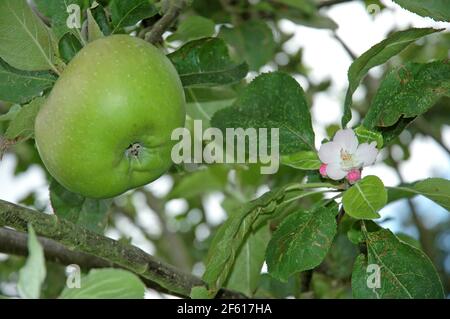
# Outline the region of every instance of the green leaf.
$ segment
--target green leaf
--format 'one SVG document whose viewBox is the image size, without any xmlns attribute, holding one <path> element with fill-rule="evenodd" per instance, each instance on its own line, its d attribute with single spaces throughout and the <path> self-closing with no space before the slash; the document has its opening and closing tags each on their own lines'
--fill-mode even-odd
<svg viewBox="0 0 450 319">
<path fill-rule="evenodd" d="M 202 126 L 205 128 L 210 126 L 210 121 L 214 113 L 223 108 L 230 106 L 236 98 L 236 92 L 228 87 L 222 86 L 221 87 L 195 88 L 187 88 L 185 92 L 186 98 L 186 113 L 192 120 L 198 119 L 202 120 Z"/>
<path fill-rule="evenodd" d="M 35 3 L 39 12 L 51 20 L 51 29 L 55 36 L 58 41 L 63 35 L 69 32 L 77 35 L 80 40 L 81 37 L 79 29 L 70 29 L 67 24 L 68 19 L 70 13 L 74 18 L 78 11 L 72 11 L 68 12 L 69 7 L 72 5 L 77 5 L 80 9 L 80 29 L 82 22 L 81 20 L 82 16 L 82 11 L 88 7 L 88 1 L 84 0 L 34 0 L 33 2 Z"/>
<path fill-rule="evenodd" d="M 446 61 L 438 61 L 425 64 L 413 63 L 409 63 L 404 66 L 393 70 L 384 78 L 369 110 L 364 120 L 363 125 L 370 129 L 377 129 L 381 130 L 386 127 L 390 127 L 396 124 L 401 118 L 413 118 L 427 111 L 436 103 L 438 99 L 445 95 L 450 96 L 450 64 Z"/>
<path fill-rule="evenodd" d="M 292 10 L 290 7 L 285 9 L 277 9 L 275 13 L 279 19 L 286 19 L 290 20 L 296 24 L 318 29 L 325 29 L 336 30 L 338 27 L 337 23 L 328 16 L 316 11 L 316 13 L 308 14 L 299 10 Z"/>
<path fill-rule="evenodd" d="M 106 226 L 110 201 L 108 200 L 99 200 L 87 198 L 69 191 L 54 180 L 52 180 L 50 184 L 50 199 L 53 210 L 57 216 L 68 220 L 76 224 L 87 228 L 98 233 L 103 233 Z"/>
<path fill-rule="evenodd" d="M 191 289 L 190 298 L 193 299 L 210 299 L 211 297 L 210 293 L 206 287 L 202 286 L 196 286 Z"/>
<path fill-rule="evenodd" d="M 266 23 L 261 20 L 250 20 L 232 28 L 224 26 L 220 29 L 219 37 L 223 38 L 225 41 L 233 47 L 235 56 L 243 58 L 249 65 L 251 70 L 257 71 L 272 59 L 276 51 L 277 45 L 274 39 L 273 33 Z"/>
<path fill-rule="evenodd" d="M 359 252 L 358 247 L 353 244 L 347 237 L 345 233 L 338 233 L 335 237 L 327 255 L 323 263 L 324 268 L 327 269 L 326 273 L 336 279 L 350 279 L 353 265 L 356 258 Z"/>
<path fill-rule="evenodd" d="M 387 204 L 387 192 L 381 180 L 375 176 L 367 176 L 359 181 L 344 193 L 342 201 L 344 209 L 347 214 L 357 219 L 375 219 L 381 217 L 378 213 L 379 210 Z"/>
<path fill-rule="evenodd" d="M 129 0 L 125 1 L 121 0 L 112 0 L 109 5 L 111 12 L 112 22 L 114 27 L 111 33 L 116 33 L 121 31 L 124 27 L 131 26 L 137 24 L 141 20 L 152 17 L 158 13 L 157 8 L 151 3 L 154 1 L 144 0 Z"/>
<path fill-rule="evenodd" d="M 52 70 L 56 70 L 54 63 L 54 52 L 52 35 L 44 24 L 32 11 L 25 0 L 2 0 L 0 3 L 0 37 L 2 41 L 0 48 L 0 57 L 15 68 L 28 71 Z"/>
<path fill-rule="evenodd" d="M 288 216 L 277 229 L 268 245 L 266 256 L 269 273 L 274 277 L 285 282 L 292 275 L 299 272 L 312 269 L 320 264 L 325 257 L 333 241 L 336 231 L 336 221 L 335 216 L 337 212 L 337 207 L 330 208 L 324 207 L 320 207 L 312 211 L 307 212 L 300 210 Z"/>
<path fill-rule="evenodd" d="M 133 273 L 120 269 L 94 269 L 89 272 L 89 274 L 81 279 L 81 288 L 65 288 L 60 296 L 61 299 L 143 299 L 145 291 L 145 286 L 139 278 Z"/>
<path fill-rule="evenodd" d="M 283 299 L 289 297 L 296 296 L 300 290 L 299 280 L 293 276 L 289 278 L 288 282 L 282 282 L 274 278 L 267 273 L 263 273 L 265 274 L 261 274 L 260 284 L 255 294 L 256 298 L 274 298 Z"/>
<path fill-rule="evenodd" d="M 20 138 L 21 140 L 25 140 L 34 136 L 34 125 L 35 119 L 40 108 L 45 100 L 43 97 L 37 97 L 28 104 L 22 107 L 15 117 L 10 123 L 8 128 L 4 136 L 9 139 L 15 139 Z"/>
<path fill-rule="evenodd" d="M 214 35 L 215 29 L 215 24 L 212 20 L 205 18 L 201 16 L 189 16 L 179 24 L 177 30 L 171 35 L 166 39 L 169 41 L 183 41 L 185 42 L 202 38 L 206 37 L 210 37 Z"/>
<path fill-rule="evenodd" d="M 240 249 L 245 239 L 252 230 L 255 222 L 260 217 L 271 214 L 276 209 L 276 203 L 284 197 L 284 189 L 278 189 L 266 193 L 258 199 L 245 204 L 239 209 L 230 214 L 227 220 L 217 231 L 210 246 L 206 263 L 206 270 L 203 276 L 203 280 L 207 283 L 210 290 L 215 294 L 227 279 Z"/>
<path fill-rule="evenodd" d="M 318 12 L 316 3 L 312 0 L 277 0 L 277 2 L 283 3 L 291 7 L 281 6 L 273 10 L 276 15 L 278 19 L 286 19 L 290 20 L 296 24 L 302 25 L 314 28 L 323 29 L 329 29 L 334 30 L 338 28 L 338 24 L 329 17 Z"/>
<path fill-rule="evenodd" d="M 359 85 L 361 81 L 370 69 L 386 62 L 392 57 L 399 53 L 416 40 L 430 34 L 441 31 L 430 28 L 414 28 L 393 33 L 389 37 L 372 47 L 355 60 L 351 65 L 348 71 L 348 75 L 349 87 L 346 96 L 344 106 L 344 114 L 342 120 L 342 126 L 345 127 L 351 118 L 351 113 L 352 97 Z"/>
<path fill-rule="evenodd" d="M 264 226 L 255 231 L 252 232 L 248 235 L 237 254 L 233 267 L 225 286 L 230 289 L 236 291 L 241 292 L 247 296 L 253 296 L 258 286 L 262 267 L 265 259 L 265 251 L 270 238 L 270 231 L 268 225 L 264 225 Z"/>
<path fill-rule="evenodd" d="M 28 256 L 25 265 L 20 269 L 19 274 L 18 286 L 17 286 L 19 294 L 22 298 L 29 299 L 36 299 L 40 298 L 41 288 L 46 276 L 46 271 L 44 253 L 43 249 L 37 238 L 34 230 L 31 224 L 28 225 Z"/>
<path fill-rule="evenodd" d="M 99 26 L 101 30 L 103 35 L 107 36 L 111 34 L 111 27 L 109 19 L 105 11 L 104 7 L 100 4 L 96 3 L 98 4 L 95 7 L 91 7 L 91 11 L 92 15 Z"/>
<path fill-rule="evenodd" d="M 213 165 L 215 166 L 210 166 L 206 169 L 193 172 L 185 176 L 176 184 L 168 195 L 167 195 L 169 199 L 178 198 L 183 198 L 188 199 L 215 191 L 222 190 L 226 187 L 228 170 L 222 165 Z"/>
<path fill-rule="evenodd" d="M 88 42 L 91 42 L 101 38 L 105 36 L 104 35 L 101 30 L 99 26 L 94 18 L 90 9 L 88 9 L 87 12 L 87 18 L 88 38 Z"/>
<path fill-rule="evenodd" d="M 363 143 L 367 143 L 376 142 L 378 147 L 376 148 L 381 149 L 383 145 L 383 137 L 381 133 L 373 131 L 368 129 L 363 126 L 358 126 L 354 131 L 357 137 L 360 144 Z"/>
<path fill-rule="evenodd" d="M 422 181 L 417 182 L 411 185 L 407 185 L 398 187 L 393 187 L 389 188 L 389 201 L 400 199 L 403 197 L 408 197 L 408 195 L 422 195 L 437 203 L 448 211 L 450 211 L 450 181 L 446 179 L 440 178 L 430 178 Z"/>
<path fill-rule="evenodd" d="M 46 89 L 51 88 L 56 80 L 56 77 L 51 73 L 44 71 L 22 71 L 9 66 L 7 63 L 0 59 L 0 100 L 5 101 L 22 104 L 27 102 L 38 95 Z"/>
<path fill-rule="evenodd" d="M 411 236 L 408 235 L 403 233 L 396 233 L 395 235 L 399 240 L 416 248 L 420 250 L 421 248 L 421 243 L 416 239 Z"/>
<path fill-rule="evenodd" d="M 234 104 L 230 107 L 221 110 L 215 113 L 211 122 L 212 126 L 219 128 L 224 132 L 229 128 L 268 128 L 268 138 L 269 142 L 271 138 L 270 131 L 271 128 L 279 128 L 279 141 L 280 153 L 284 155 L 295 153 L 304 150 L 315 151 L 314 140 L 314 134 L 311 122 L 311 118 L 304 91 L 294 78 L 289 75 L 279 72 L 261 74 L 247 86 L 240 94 Z"/>
<path fill-rule="evenodd" d="M 0 122 L 5 121 L 12 121 L 17 115 L 21 109 L 21 107 L 19 104 L 15 104 L 11 106 L 7 113 L 0 115 Z"/>
<path fill-rule="evenodd" d="M 433 265 L 427 256 L 420 250 L 401 241 L 393 234 L 388 230 L 384 229 L 374 232 L 368 232 L 363 229 L 367 248 L 367 257 L 361 254 L 357 259 L 354 266 L 352 277 L 352 290 L 354 298 L 395 299 L 405 298 L 407 299 L 444 298 L 443 288 L 438 275 Z M 375 285 L 369 288 L 367 284 L 375 284 L 369 277 L 374 275 L 374 271 L 368 271 L 367 265 L 376 265 L 379 266 L 380 284 L 378 289 Z"/>
<path fill-rule="evenodd" d="M 321 162 L 318 157 L 317 153 L 313 151 L 301 151 L 296 153 L 288 155 L 282 156 L 281 159 L 282 164 L 298 169 L 303 170 L 315 170 L 320 168 Z"/>
<path fill-rule="evenodd" d="M 189 42 L 176 51 L 168 55 L 172 62 L 175 66 L 185 87 L 194 86 L 209 86 L 229 84 L 237 82 L 246 76 L 248 71 L 248 67 L 246 63 L 237 64 L 230 59 L 227 46 L 223 40 L 216 38 L 207 38 Z"/>
<path fill-rule="evenodd" d="M 392 0 L 405 9 L 424 17 L 430 17 L 434 19 L 434 20 L 448 22 L 450 21 L 450 6 L 447 0 L 443 0 Z"/>
<path fill-rule="evenodd" d="M 75 56 L 82 48 L 83 47 L 78 38 L 71 33 L 67 33 L 60 39 L 59 44 L 59 52 L 62 59 L 67 63 L 71 61 Z"/>
</svg>

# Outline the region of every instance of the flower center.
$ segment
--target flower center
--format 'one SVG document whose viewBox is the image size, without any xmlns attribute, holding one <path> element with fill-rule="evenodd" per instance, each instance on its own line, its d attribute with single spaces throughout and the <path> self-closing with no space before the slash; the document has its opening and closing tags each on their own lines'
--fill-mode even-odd
<svg viewBox="0 0 450 319">
<path fill-rule="evenodd" d="M 341 161 L 341 165 L 344 170 L 349 170 L 353 168 L 357 167 L 357 166 L 354 159 L 353 154 L 348 153 L 348 152 L 343 149 L 341 149 L 340 154 Z"/>
</svg>

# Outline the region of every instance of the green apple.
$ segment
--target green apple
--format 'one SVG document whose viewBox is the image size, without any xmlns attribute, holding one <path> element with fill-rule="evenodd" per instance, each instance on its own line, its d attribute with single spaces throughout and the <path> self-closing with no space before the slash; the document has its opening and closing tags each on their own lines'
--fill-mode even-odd
<svg viewBox="0 0 450 319">
<path fill-rule="evenodd" d="M 185 100 L 182 85 L 176 70 L 166 56 L 155 47 L 143 40 L 126 35 L 114 35 L 94 41 L 82 49 L 69 64 L 55 85 L 37 116 L 35 124 L 35 137 L 38 150 L 44 164 L 50 173 L 58 182 L 71 191 L 92 198 L 106 198 L 115 196 L 133 188 L 149 183 L 163 174 L 172 164 L 170 154 L 175 141 L 171 141 L 171 134 L 173 129 L 184 126 L 185 116 Z"/>
</svg>

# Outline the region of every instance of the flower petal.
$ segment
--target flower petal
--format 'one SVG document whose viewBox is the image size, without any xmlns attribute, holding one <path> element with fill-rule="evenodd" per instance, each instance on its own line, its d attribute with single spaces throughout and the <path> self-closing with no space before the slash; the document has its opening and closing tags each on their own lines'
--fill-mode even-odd
<svg viewBox="0 0 450 319">
<path fill-rule="evenodd" d="M 340 152 L 341 146 L 338 144 L 333 142 L 330 142 L 322 144 L 319 150 L 318 155 L 321 162 L 326 164 L 333 163 L 338 163 L 340 160 Z"/>
<path fill-rule="evenodd" d="M 340 165 L 341 164 L 334 163 L 332 164 L 327 165 L 326 170 L 327 176 L 331 179 L 336 180 L 340 180 L 344 178 L 347 174 L 347 172 L 343 170 L 342 169 Z"/>
<path fill-rule="evenodd" d="M 372 165 L 375 161 L 378 154 L 378 151 L 376 147 L 376 142 L 371 142 L 370 144 L 366 143 L 363 143 L 359 145 L 356 151 L 355 156 L 358 162 L 363 166 L 367 166 Z"/>
<path fill-rule="evenodd" d="M 348 128 L 349 129 L 342 129 L 337 131 L 332 141 L 338 144 L 339 144 L 341 148 L 345 150 L 347 153 L 352 154 L 357 150 L 358 144 L 358 140 L 353 130 Z"/>
</svg>

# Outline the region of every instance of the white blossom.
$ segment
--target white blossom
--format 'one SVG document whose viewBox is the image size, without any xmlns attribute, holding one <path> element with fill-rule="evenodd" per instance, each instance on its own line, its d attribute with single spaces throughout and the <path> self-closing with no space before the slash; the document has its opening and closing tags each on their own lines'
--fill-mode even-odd
<svg viewBox="0 0 450 319">
<path fill-rule="evenodd" d="M 340 180 L 346 177 L 350 182 L 354 182 L 359 179 L 361 175 L 360 173 L 362 168 L 371 165 L 375 162 L 378 152 L 376 146 L 376 142 L 366 143 L 359 144 L 358 140 L 352 129 L 340 129 L 335 135 L 332 141 L 322 144 L 318 153 L 319 158 L 323 164 L 320 170 L 321 174 L 326 176 L 334 180 Z"/>
</svg>

